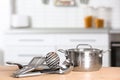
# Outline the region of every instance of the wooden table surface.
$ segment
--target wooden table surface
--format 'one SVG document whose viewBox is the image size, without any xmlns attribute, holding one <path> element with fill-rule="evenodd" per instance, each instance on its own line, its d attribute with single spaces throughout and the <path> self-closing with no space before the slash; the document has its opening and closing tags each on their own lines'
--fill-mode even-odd
<svg viewBox="0 0 120 80">
<path fill-rule="evenodd" d="M 48 74 L 37 76 L 30 77 L 18 78 L 14 78 L 10 76 L 18 69 L 16 67 L 10 66 L 12 67 L 8 66 L 0 66 L 0 80 L 120 80 L 120 67 L 110 67 L 102 68 L 98 71 L 90 72 L 75 72 L 71 71 L 70 73 L 66 74 Z"/>
</svg>

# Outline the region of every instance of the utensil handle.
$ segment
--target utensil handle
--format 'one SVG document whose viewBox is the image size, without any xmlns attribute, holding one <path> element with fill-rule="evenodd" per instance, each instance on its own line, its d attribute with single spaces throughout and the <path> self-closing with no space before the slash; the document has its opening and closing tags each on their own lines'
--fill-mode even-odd
<svg viewBox="0 0 120 80">
<path fill-rule="evenodd" d="M 59 49 L 58 51 L 62 53 L 66 53 L 65 54 L 66 59 L 70 58 L 68 56 L 70 55 L 65 51 L 67 50 Z"/>
<path fill-rule="evenodd" d="M 13 77 L 20 78 L 25 77 L 36 76 L 44 74 L 40 72 L 30 72 L 32 73 L 21 74 L 17 75 L 13 75 Z"/>
<path fill-rule="evenodd" d="M 109 50 L 102 51 L 103 54 L 107 52 L 110 52 L 111 50 L 112 49 L 107 49 Z"/>
<path fill-rule="evenodd" d="M 62 49 L 57 50 L 62 53 L 66 53 L 66 51 Z"/>
<path fill-rule="evenodd" d="M 79 49 L 80 46 L 88 46 L 91 50 L 92 48 L 92 46 L 88 44 L 78 44 L 76 47 L 76 49 Z"/>
<path fill-rule="evenodd" d="M 18 63 L 10 62 L 6 62 L 6 64 L 13 65 L 17 65 L 19 69 L 23 68 L 25 65 L 24 66 Z"/>
</svg>

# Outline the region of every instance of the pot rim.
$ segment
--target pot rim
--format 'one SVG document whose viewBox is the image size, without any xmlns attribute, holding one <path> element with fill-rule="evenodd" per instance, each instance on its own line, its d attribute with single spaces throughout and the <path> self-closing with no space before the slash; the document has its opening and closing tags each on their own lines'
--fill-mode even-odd
<svg viewBox="0 0 120 80">
<path fill-rule="evenodd" d="M 77 49 L 75 48 L 71 48 L 73 49 L 68 49 L 68 51 L 74 51 L 72 50 L 77 51 L 83 50 L 83 51 L 87 50 L 96 51 L 103 51 L 101 49 L 95 48 L 90 49 L 92 48 L 81 48 Z"/>
</svg>

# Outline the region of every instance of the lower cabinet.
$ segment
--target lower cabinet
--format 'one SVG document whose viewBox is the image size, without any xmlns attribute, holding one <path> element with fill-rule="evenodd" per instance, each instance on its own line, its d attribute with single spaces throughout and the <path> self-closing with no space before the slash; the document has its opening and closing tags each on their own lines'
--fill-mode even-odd
<svg viewBox="0 0 120 80">
<path fill-rule="evenodd" d="M 28 64 L 26 63 L 30 62 L 31 59 L 36 56 L 43 56 L 44 57 L 47 53 L 55 50 L 54 47 L 55 46 L 7 46 L 4 57 L 4 63 L 7 61 L 20 63 L 23 64 Z"/>
<path fill-rule="evenodd" d="M 65 58 L 64 55 L 60 55 L 61 54 L 56 50 L 60 49 L 64 49 L 77 48 L 75 47 L 79 44 L 90 44 L 93 48 L 97 48 L 101 49 L 106 50 L 109 48 L 109 37 L 107 33 L 102 33 L 104 34 L 33 34 L 24 34 L 26 35 L 18 34 L 6 35 L 6 36 L 4 41 L 6 42 L 5 46 L 4 63 L 4 65 L 6 61 L 17 62 L 22 64 L 26 64 L 35 56 L 44 56 L 49 52 L 56 51 L 59 55 L 61 59 L 62 60 L 66 59 Z M 107 53 L 103 55 L 103 66 L 109 66 L 110 64 L 110 54 Z M 79 46 L 79 48 L 89 48 L 89 46 Z"/>
</svg>

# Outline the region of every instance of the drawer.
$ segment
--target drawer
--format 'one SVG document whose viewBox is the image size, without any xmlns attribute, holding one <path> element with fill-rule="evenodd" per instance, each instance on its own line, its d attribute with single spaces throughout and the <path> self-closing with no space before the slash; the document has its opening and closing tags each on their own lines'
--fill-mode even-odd
<svg viewBox="0 0 120 80">
<path fill-rule="evenodd" d="M 78 44 L 85 44 L 98 45 L 108 45 L 108 35 L 106 34 L 65 34 L 67 35 L 64 34 L 62 35 L 56 35 L 56 44 L 59 45 L 75 45 L 76 46 Z"/>
<path fill-rule="evenodd" d="M 28 63 L 33 57 L 38 56 L 45 56 L 48 52 L 55 51 L 55 48 L 52 46 L 38 46 L 40 47 L 36 46 L 31 47 L 27 46 L 21 47 L 13 46 L 9 46 L 11 47 L 7 47 L 5 51 L 4 59 L 4 63 L 7 61 L 16 62 L 24 64 Z"/>
<path fill-rule="evenodd" d="M 32 35 L 28 34 L 23 34 L 19 35 L 21 34 L 17 34 L 15 35 L 5 35 L 4 40 L 5 44 L 8 45 L 54 45 L 54 41 L 53 38 L 54 40 L 53 36 L 48 34 L 49 35 L 45 34 L 47 35 L 37 34 L 30 34 Z"/>
</svg>

